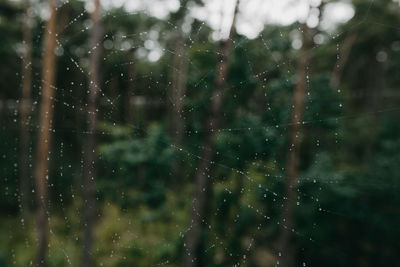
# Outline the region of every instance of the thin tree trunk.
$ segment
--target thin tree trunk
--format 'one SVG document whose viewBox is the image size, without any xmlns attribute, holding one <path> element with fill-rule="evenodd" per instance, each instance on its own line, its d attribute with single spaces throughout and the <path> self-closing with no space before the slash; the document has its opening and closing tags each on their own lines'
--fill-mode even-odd
<svg viewBox="0 0 400 267">
<path fill-rule="evenodd" d="M 183 103 L 182 99 L 185 93 L 186 89 L 189 61 L 187 55 L 185 47 L 185 41 L 182 37 L 178 37 L 176 41 L 175 53 L 173 58 L 172 79 L 171 102 L 172 100 L 171 112 L 172 116 L 171 121 L 174 124 L 170 126 L 173 130 L 174 142 L 176 146 L 181 146 L 182 142 L 184 127 L 184 122 L 182 112 Z"/>
<path fill-rule="evenodd" d="M 84 222 L 83 247 L 82 256 L 82 266 L 89 267 L 93 265 L 92 253 L 93 241 L 93 231 L 95 220 L 96 207 L 95 192 L 95 179 L 96 175 L 95 170 L 95 156 L 97 113 L 97 106 L 100 80 L 99 76 L 100 56 L 101 51 L 98 44 L 101 40 L 102 34 L 100 0 L 94 0 L 94 10 L 91 16 L 93 23 L 90 39 L 90 47 L 95 49 L 92 50 L 90 55 L 89 74 L 88 123 L 88 131 L 85 150 L 84 161 L 83 186 L 84 208 L 83 206 Z"/>
<path fill-rule="evenodd" d="M 29 151 L 29 112 L 31 105 L 31 92 L 32 72 L 31 68 L 32 62 L 32 32 L 29 24 L 31 21 L 31 10 L 30 12 L 31 5 L 30 0 L 25 0 L 25 13 L 23 27 L 23 38 L 25 49 L 22 61 L 22 89 L 20 107 L 20 144 L 19 159 L 20 181 L 21 211 L 24 213 L 29 209 L 29 203 L 30 181 L 28 176 L 29 174 L 29 159 L 28 155 Z"/>
<path fill-rule="evenodd" d="M 182 115 L 182 108 L 183 104 L 182 99 L 186 91 L 187 79 L 189 62 L 185 45 L 186 43 L 186 38 L 181 29 L 184 22 L 188 0 L 183 0 L 179 9 L 172 17 L 172 24 L 179 27 L 171 41 L 174 43 L 174 52 L 172 60 L 172 70 L 170 74 L 171 78 L 170 79 L 172 83 L 169 94 L 172 104 L 170 107 L 170 120 L 171 122 L 170 129 L 172 133 L 175 145 L 180 146 L 182 142 L 184 127 L 184 121 Z"/>
<path fill-rule="evenodd" d="M 387 62 L 376 62 L 369 65 L 369 87 L 367 92 L 367 96 L 365 106 L 366 112 L 371 112 L 375 115 L 369 118 L 369 126 L 367 138 L 365 146 L 364 162 L 371 167 L 370 162 L 372 162 L 374 154 L 374 150 L 379 132 L 379 119 L 378 113 L 381 107 L 382 103 L 382 93 L 386 86 L 386 82 Z"/>
<path fill-rule="evenodd" d="M 214 89 L 211 101 L 211 111 L 205 127 L 206 135 L 203 147 L 203 152 L 201 156 L 201 161 L 196 173 L 195 182 L 195 197 L 192 204 L 191 216 L 189 228 L 186 240 L 186 252 L 184 262 L 185 267 L 199 266 L 199 249 L 201 241 L 201 233 L 204 227 L 205 216 L 208 205 L 210 189 L 210 178 L 213 166 L 212 162 L 215 148 L 215 135 L 213 130 L 219 127 L 219 119 L 221 111 L 223 91 L 226 86 L 227 77 L 229 66 L 229 59 L 233 50 L 233 43 L 232 39 L 235 33 L 235 24 L 240 0 L 236 0 L 235 9 L 229 37 L 226 41 L 222 42 L 220 57 L 216 70 L 217 75 L 214 84 Z"/>
<path fill-rule="evenodd" d="M 174 52 L 172 60 L 173 67 L 172 65 L 170 76 L 172 83 L 169 93 L 169 97 L 172 103 L 169 107 L 169 119 L 170 123 L 169 127 L 172 135 L 174 144 L 178 147 L 182 146 L 184 136 L 185 124 L 183 113 L 183 99 L 186 91 L 189 66 L 188 52 L 186 47 L 187 41 L 187 36 L 189 39 L 195 27 L 191 27 L 191 31 L 188 36 L 181 30 L 184 23 L 185 14 L 187 13 L 187 8 L 188 0 L 182 0 L 181 5 L 178 11 L 172 15 L 171 19 L 173 25 L 177 26 L 176 36 L 171 40 L 174 44 Z M 179 159 L 176 157 L 172 163 L 172 168 L 173 182 L 178 185 L 179 167 Z"/>
<path fill-rule="evenodd" d="M 184 46 L 185 42 L 184 38 L 181 36 L 177 38 L 176 43 L 175 53 L 173 58 L 172 79 L 172 84 L 170 92 L 170 98 L 172 102 L 172 105 L 170 105 L 170 131 L 172 132 L 174 145 L 178 147 L 182 146 L 184 134 L 184 130 L 183 103 L 183 97 L 186 91 L 188 70 L 189 66 L 189 60 L 187 57 L 187 52 Z M 179 184 L 177 178 L 179 175 L 179 159 L 176 157 L 172 163 L 172 168 L 173 182 L 177 185 Z"/>
<path fill-rule="evenodd" d="M 344 41 L 342 48 L 341 48 L 339 53 L 339 57 L 332 72 L 330 83 L 331 88 L 336 89 L 340 84 L 343 74 L 343 72 L 347 62 L 352 48 L 357 39 L 357 34 L 351 31 Z"/>
<path fill-rule="evenodd" d="M 241 249 L 242 245 L 242 240 L 239 238 L 240 234 L 240 230 L 237 225 L 234 228 L 233 226 L 231 232 L 228 237 L 229 250 L 226 252 L 232 253 L 233 251 L 234 256 L 230 256 L 225 258 L 226 259 L 225 266 L 235 266 L 243 257 L 237 253 L 235 255 L 235 250 Z M 242 195 L 244 180 L 239 174 L 234 174 L 235 181 L 233 194 L 234 198 L 231 205 L 232 209 L 232 215 L 235 216 L 240 213 L 241 205 L 240 207 L 240 202 Z"/>
<path fill-rule="evenodd" d="M 134 104 L 135 84 L 135 80 L 134 82 L 136 71 L 136 62 L 135 55 L 136 49 L 132 49 L 130 52 L 131 58 L 131 62 L 129 66 L 129 83 L 127 89 L 127 95 L 125 101 L 125 122 L 129 124 L 133 124 L 134 122 Z"/>
<path fill-rule="evenodd" d="M 294 94 L 293 106 L 294 108 L 292 116 L 292 127 L 290 133 L 290 146 L 287 164 L 287 169 L 285 185 L 285 197 L 283 207 L 281 225 L 282 223 L 282 231 L 278 241 L 279 251 L 282 255 L 280 259 L 280 266 L 287 267 L 293 265 L 293 257 L 291 249 L 291 245 L 292 229 L 294 225 L 294 211 L 297 194 L 297 188 L 299 168 L 299 159 L 301 140 L 302 122 L 304 118 L 305 102 L 307 83 L 307 70 L 309 58 L 308 53 L 308 28 L 304 23 L 302 31 L 302 38 L 303 44 L 300 53 L 297 70 L 297 83 Z"/>
<path fill-rule="evenodd" d="M 37 220 L 38 241 L 37 248 L 37 266 L 46 266 L 46 255 L 48 239 L 48 190 L 47 185 L 49 178 L 49 166 L 50 154 L 51 132 L 53 113 L 54 89 L 56 60 L 54 52 L 56 47 L 56 0 L 49 0 L 50 12 L 50 17 L 46 24 L 44 42 L 43 68 L 42 73 L 43 78 L 40 111 L 40 130 L 38 136 L 37 161 L 34 175 L 36 183 L 38 203 Z"/>
</svg>

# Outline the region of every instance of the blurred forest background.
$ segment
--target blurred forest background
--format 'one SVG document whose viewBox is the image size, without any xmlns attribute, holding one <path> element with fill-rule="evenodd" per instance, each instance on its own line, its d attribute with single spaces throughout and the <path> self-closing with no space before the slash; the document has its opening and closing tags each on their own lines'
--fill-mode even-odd
<svg viewBox="0 0 400 267">
<path fill-rule="evenodd" d="M 168 9 L 162 4 L 169 1 L 128 0 L 164 11 L 165 15 L 155 15 L 144 8 L 132 11 L 114 1 L 86 0 L 0 0 L 0 266 L 338 266 L 398 266 L 400 223 L 400 2 L 395 0 L 339 0 L 287 1 L 285 10 L 297 13 L 301 8 L 292 7 L 301 2 L 306 11 L 306 16 L 286 24 L 262 22 L 262 30 L 250 37 L 239 26 L 249 2 L 258 2 L 253 12 L 277 2 L 249 0 L 223 1 L 221 15 L 229 23 L 217 30 L 206 20 L 194 15 L 210 1 L 182 0 Z M 342 23 L 323 23 L 333 5 L 346 5 L 354 14 Z"/>
</svg>

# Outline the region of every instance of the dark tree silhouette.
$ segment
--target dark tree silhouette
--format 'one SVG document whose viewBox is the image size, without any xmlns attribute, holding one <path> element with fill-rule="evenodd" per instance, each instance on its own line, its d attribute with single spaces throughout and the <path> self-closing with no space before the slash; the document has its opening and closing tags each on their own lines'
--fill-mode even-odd
<svg viewBox="0 0 400 267">
<path fill-rule="evenodd" d="M 297 81 L 293 98 L 293 111 L 291 121 L 291 129 L 289 133 L 290 145 L 287 163 L 285 187 L 285 195 L 281 219 L 282 229 L 278 242 L 279 250 L 282 254 L 280 265 L 286 267 L 292 266 L 293 264 L 292 246 L 291 241 L 292 235 L 292 231 L 294 224 L 294 220 L 295 204 L 297 196 L 297 189 L 299 170 L 299 159 L 301 143 L 302 127 L 302 123 L 304 118 L 305 102 L 307 86 L 307 70 L 309 63 L 309 29 L 306 24 L 303 24 L 302 31 L 302 45 L 299 56 L 297 68 Z"/>
<path fill-rule="evenodd" d="M 198 266 L 199 247 L 201 242 L 201 234 L 203 227 L 203 221 L 206 216 L 209 198 L 208 195 L 211 190 L 210 177 L 213 165 L 212 163 L 215 146 L 215 134 L 214 129 L 218 128 L 222 104 L 222 100 L 230 64 L 229 57 L 230 59 L 233 49 L 233 40 L 235 33 L 235 25 L 240 1 L 236 0 L 233 19 L 230 30 L 228 39 L 221 43 L 221 48 L 220 57 L 217 64 L 216 71 L 216 77 L 214 82 L 213 93 L 211 100 L 211 111 L 208 118 L 205 127 L 206 136 L 203 145 L 203 152 L 201 156 L 200 163 L 196 173 L 195 182 L 195 196 L 193 201 L 189 227 L 186 240 L 186 245 L 185 266 Z"/>
<path fill-rule="evenodd" d="M 56 48 L 56 0 L 49 0 L 50 12 L 50 17 L 46 23 L 44 41 L 43 67 L 42 72 L 42 88 L 40 108 L 39 123 L 38 144 L 35 171 L 34 175 L 36 183 L 38 208 L 37 215 L 37 229 L 38 233 L 37 256 L 37 266 L 46 266 L 46 253 L 48 244 L 48 233 L 49 229 L 48 222 L 48 191 L 47 184 L 49 180 L 49 171 L 50 153 L 51 137 L 53 113 L 54 91 L 56 60 L 54 52 Z"/>
<path fill-rule="evenodd" d="M 30 179 L 29 181 L 29 160 L 28 156 L 29 152 L 29 116 L 31 104 L 31 94 L 32 72 L 31 65 L 32 67 L 32 45 L 31 16 L 31 5 L 30 0 L 25 0 L 25 10 L 23 26 L 23 40 L 25 48 L 23 57 L 22 58 L 22 86 L 20 106 L 20 143 L 19 160 L 20 180 L 21 202 L 21 209 L 23 213 L 28 209 L 29 205 Z"/>
<path fill-rule="evenodd" d="M 96 172 L 95 168 L 96 158 L 96 143 L 97 111 L 100 80 L 99 73 L 101 49 L 99 44 L 101 41 L 102 33 L 100 0 L 94 0 L 94 10 L 91 15 L 93 26 L 90 37 L 90 48 L 89 79 L 89 86 L 87 128 L 88 133 L 85 148 L 83 178 L 83 190 L 84 204 L 83 208 L 84 220 L 83 246 L 82 257 L 82 266 L 92 266 L 93 228 L 94 228 L 96 208 L 96 201 L 95 190 L 96 186 L 95 182 Z"/>
</svg>

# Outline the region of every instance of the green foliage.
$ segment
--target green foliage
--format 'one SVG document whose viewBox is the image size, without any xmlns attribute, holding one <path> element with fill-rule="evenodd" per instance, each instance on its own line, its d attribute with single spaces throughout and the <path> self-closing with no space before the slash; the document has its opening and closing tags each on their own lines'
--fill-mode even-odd
<svg viewBox="0 0 400 267">
<path fill-rule="evenodd" d="M 109 144 L 105 144 L 100 147 L 99 151 L 103 160 L 102 162 L 107 168 L 103 174 L 99 182 L 101 187 L 105 187 L 104 193 L 116 201 L 121 197 L 116 190 L 109 190 L 113 188 L 123 188 L 128 191 L 123 196 L 123 204 L 129 206 L 141 203 L 145 203 L 151 206 L 156 207 L 162 205 L 166 197 L 166 186 L 170 181 L 169 172 L 171 160 L 174 155 L 174 150 L 171 145 L 168 138 L 159 125 L 156 124 L 149 126 L 148 135 L 144 138 L 125 138 L 117 140 Z M 120 133 L 119 127 L 113 128 L 113 135 Z M 112 172 L 110 173 L 108 169 L 111 165 Z"/>
<path fill-rule="evenodd" d="M 102 50 L 100 96 L 98 113 L 96 179 L 97 215 L 94 256 L 96 266 L 181 266 L 186 250 L 185 237 L 188 230 L 196 173 L 207 134 L 205 124 L 209 116 L 220 43 L 211 38 L 213 30 L 202 21 L 192 18 L 188 12 L 194 2 L 201 5 L 204 1 L 186 1 L 165 19 L 156 18 L 142 12 L 129 13 L 123 8 L 112 8 L 103 13 L 104 37 L 98 48 Z M 399 210 L 400 135 L 399 112 L 400 55 L 399 12 L 398 1 L 384 0 L 375 1 L 353 0 L 355 16 L 332 32 L 321 27 L 313 30 L 323 37 L 323 43 L 312 43 L 309 55 L 305 117 L 298 137 L 301 141 L 298 185 L 292 243 L 297 266 L 393 266 L 398 262 L 400 217 Z M 276 266 L 278 259 L 277 238 L 282 228 L 281 221 L 290 133 L 292 129 L 293 95 L 298 80 L 297 65 L 300 51 L 291 46 L 302 25 L 296 23 L 286 26 L 268 24 L 257 38 L 250 40 L 239 34 L 235 36 L 235 49 L 229 60 L 231 64 L 222 103 L 221 126 L 216 130 L 213 169 L 209 176 L 212 186 L 205 227 L 202 233 L 202 260 L 206 266 Z M 84 1 L 70 0 L 59 4 L 58 41 L 63 51 L 57 50 L 57 73 L 49 177 L 50 229 L 49 266 L 80 266 L 83 222 L 81 193 L 82 153 L 86 137 L 87 100 L 90 20 Z M 0 266 L 29 266 L 35 257 L 36 233 L 34 212 L 36 207 L 35 187 L 31 186 L 31 211 L 20 215 L 18 112 L 21 82 L 21 46 L 23 9 L 19 1 L 0 0 L 0 242 Z M 33 37 L 33 82 L 29 150 L 30 172 L 35 165 L 36 139 L 39 119 L 38 102 L 40 95 L 44 20 L 35 12 L 32 24 Z M 175 142 L 174 130 L 164 130 L 174 123 L 170 115 L 172 83 L 176 41 L 183 38 L 185 54 L 189 59 L 186 89 L 182 96 L 180 119 L 185 123 L 181 142 Z M 351 36 L 357 36 L 345 63 L 338 88 L 331 88 L 332 72 L 337 69 L 346 43 Z M 162 53 L 159 61 L 151 62 L 148 57 L 155 47 Z M 127 110 L 133 98 L 133 110 Z"/>
</svg>

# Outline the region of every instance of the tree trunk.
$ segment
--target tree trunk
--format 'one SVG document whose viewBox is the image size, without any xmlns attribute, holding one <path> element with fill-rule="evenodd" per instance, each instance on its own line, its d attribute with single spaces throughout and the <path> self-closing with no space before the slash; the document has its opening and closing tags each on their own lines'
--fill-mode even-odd
<svg viewBox="0 0 400 267">
<path fill-rule="evenodd" d="M 365 100 L 365 107 L 366 113 L 374 113 L 369 119 L 368 126 L 368 131 L 367 138 L 365 144 L 364 163 L 371 168 L 373 166 L 370 164 L 373 160 L 374 152 L 377 139 L 379 135 L 379 126 L 380 118 L 378 114 L 382 104 L 382 93 L 386 87 L 386 82 L 387 62 L 376 62 L 369 64 L 368 71 L 369 72 L 368 79 L 369 79 L 367 91 L 367 96 Z"/>
<path fill-rule="evenodd" d="M 46 24 L 44 42 L 43 68 L 42 73 L 43 78 L 40 111 L 40 130 L 38 134 L 38 143 L 35 172 L 34 174 L 36 183 L 38 203 L 37 220 L 38 241 L 37 248 L 37 266 L 46 266 L 46 252 L 48 240 L 48 207 L 47 203 L 48 193 L 47 185 L 49 178 L 49 168 L 52 120 L 53 115 L 54 87 L 56 60 L 54 52 L 56 47 L 56 0 L 49 0 L 50 12 L 50 17 Z"/>
<path fill-rule="evenodd" d="M 347 62 L 352 48 L 357 39 L 357 34 L 351 31 L 344 41 L 343 45 L 339 53 L 339 57 L 332 72 L 330 83 L 331 88 L 336 89 L 340 84 L 343 74 L 343 72 Z"/>
<path fill-rule="evenodd" d="M 169 92 L 169 98 L 171 102 L 169 106 L 169 123 L 170 121 L 169 129 L 176 147 L 182 147 L 185 128 L 185 119 L 183 113 L 183 100 L 186 92 L 189 67 L 190 62 L 188 52 L 188 47 L 190 47 L 189 40 L 192 44 L 193 42 L 192 36 L 196 28 L 192 25 L 191 30 L 188 34 L 183 31 L 182 28 L 187 10 L 188 0 L 182 0 L 181 5 L 178 11 L 172 15 L 170 20 L 175 27 L 176 31 L 171 41 L 174 45 L 174 51 L 172 59 L 172 66 L 170 75 L 171 85 Z M 179 175 L 179 160 L 177 157 L 172 163 L 172 169 L 173 181 L 175 184 L 179 184 L 177 178 Z"/>
<path fill-rule="evenodd" d="M 281 223 L 282 225 L 282 231 L 278 241 L 279 251 L 282 256 L 280 259 L 280 266 L 287 267 L 293 265 L 293 257 L 291 249 L 291 245 L 292 229 L 294 225 L 294 209 L 297 196 L 297 188 L 299 168 L 299 159 L 301 140 L 302 122 L 304 118 L 305 100 L 307 84 L 307 70 L 309 58 L 308 57 L 308 28 L 304 23 L 302 31 L 302 38 L 303 44 L 300 53 L 297 70 L 297 84 L 294 92 L 292 122 L 290 134 L 290 145 L 287 165 L 287 169 L 285 185 L 285 195 L 283 207 Z"/>
<path fill-rule="evenodd" d="M 180 36 L 175 39 L 175 53 L 173 57 L 173 64 L 171 76 L 172 84 L 170 90 L 170 98 L 171 102 L 170 109 L 170 130 L 172 134 L 173 138 L 174 145 L 178 147 L 182 146 L 184 134 L 184 130 L 183 103 L 183 98 L 186 91 L 187 79 L 189 64 L 189 60 L 187 57 L 187 52 L 185 46 L 184 48 L 185 42 L 184 37 Z M 172 167 L 173 183 L 177 185 L 180 183 L 177 178 L 179 175 L 179 159 L 176 157 L 172 163 Z"/>
<path fill-rule="evenodd" d="M 30 0 L 25 0 L 25 13 L 23 27 L 23 38 L 25 49 L 22 59 L 22 87 L 20 107 L 20 144 L 19 159 L 20 181 L 21 211 L 25 213 L 29 208 L 30 181 L 28 176 L 29 174 L 29 159 L 28 155 L 29 151 L 29 112 L 31 105 L 31 92 L 32 72 L 31 68 L 32 62 L 32 32 L 29 24 L 31 20 L 31 13 L 30 9 L 31 5 Z"/>
<path fill-rule="evenodd" d="M 93 239 L 93 231 L 95 220 L 96 207 L 95 206 L 95 175 L 95 156 L 97 113 L 98 113 L 97 106 L 100 80 L 99 77 L 100 53 L 100 46 L 97 46 L 101 39 L 102 33 L 101 20 L 100 0 L 94 0 L 94 10 L 91 16 L 93 23 L 90 39 L 90 47 L 92 48 L 97 47 L 91 51 L 89 67 L 89 81 L 88 114 L 88 132 L 85 147 L 83 181 L 83 191 L 84 205 L 83 209 L 84 221 L 83 247 L 82 256 L 82 266 L 89 267 L 93 265 L 92 255 Z"/>
<path fill-rule="evenodd" d="M 173 33 L 174 37 L 170 40 L 174 45 L 174 51 L 172 59 L 172 66 L 170 75 L 171 85 L 169 92 L 169 98 L 171 102 L 169 106 L 169 119 L 170 123 L 169 128 L 172 135 L 174 144 L 178 147 L 182 146 L 184 130 L 184 120 L 182 112 L 183 104 L 183 97 L 186 91 L 189 62 L 186 45 L 186 38 L 185 34 L 181 29 L 184 22 L 185 15 L 187 11 L 188 0 L 182 0 L 181 5 L 177 12 L 171 16 L 172 25 L 175 25 L 176 31 Z M 172 169 L 175 183 L 177 181 L 175 177 L 178 175 L 178 162 L 176 159 L 173 163 Z"/>
<path fill-rule="evenodd" d="M 186 50 L 184 46 L 186 41 L 181 36 L 176 39 L 175 55 L 173 59 L 172 78 L 171 99 L 172 103 L 171 108 L 171 121 L 173 125 L 171 125 L 171 129 L 173 129 L 174 142 L 176 146 L 181 146 L 182 142 L 184 127 L 184 122 L 182 112 L 183 103 L 182 99 L 185 93 L 187 80 L 189 60 L 188 61 Z"/>
<path fill-rule="evenodd" d="M 192 204 L 191 218 L 186 240 L 186 252 L 184 262 L 185 267 L 199 266 L 199 249 L 201 242 L 201 233 L 204 227 L 205 217 L 209 199 L 208 195 L 210 191 L 210 179 L 212 172 L 213 162 L 212 164 L 215 146 L 215 139 L 214 129 L 218 128 L 219 124 L 219 119 L 221 111 L 223 91 L 226 86 L 227 77 L 229 66 L 229 59 L 233 50 L 233 43 L 232 39 L 235 33 L 235 24 L 240 0 L 237 0 L 230 32 L 228 39 L 222 42 L 220 57 L 216 70 L 217 75 L 214 82 L 213 94 L 211 100 L 211 111 L 206 123 L 205 130 L 206 136 L 204 141 L 200 164 L 197 170 L 195 181 L 195 197 Z"/>
<path fill-rule="evenodd" d="M 125 110 L 124 114 L 125 118 L 125 122 L 129 124 L 134 124 L 134 101 L 135 87 L 135 83 L 136 67 L 135 69 L 136 60 L 135 55 L 136 49 L 132 49 L 130 52 L 131 57 L 131 61 L 129 65 L 129 83 L 127 87 L 127 94 L 125 98 Z"/>
<path fill-rule="evenodd" d="M 228 246 L 226 250 L 227 253 L 232 253 L 232 256 L 225 257 L 225 261 L 223 264 L 226 266 L 234 266 L 242 260 L 243 255 L 240 255 L 240 253 L 234 253 L 241 249 L 243 244 L 242 239 L 238 237 L 241 235 L 240 230 L 240 226 L 236 225 L 231 228 L 232 229 L 229 234 L 227 242 Z M 237 214 L 240 214 L 240 210 L 241 208 L 240 203 L 243 192 L 244 179 L 241 174 L 235 173 L 233 177 L 235 181 L 233 192 L 233 196 L 234 198 L 231 205 L 232 209 L 231 214 L 236 217 Z M 231 218 L 233 221 L 238 218 Z"/>
</svg>

